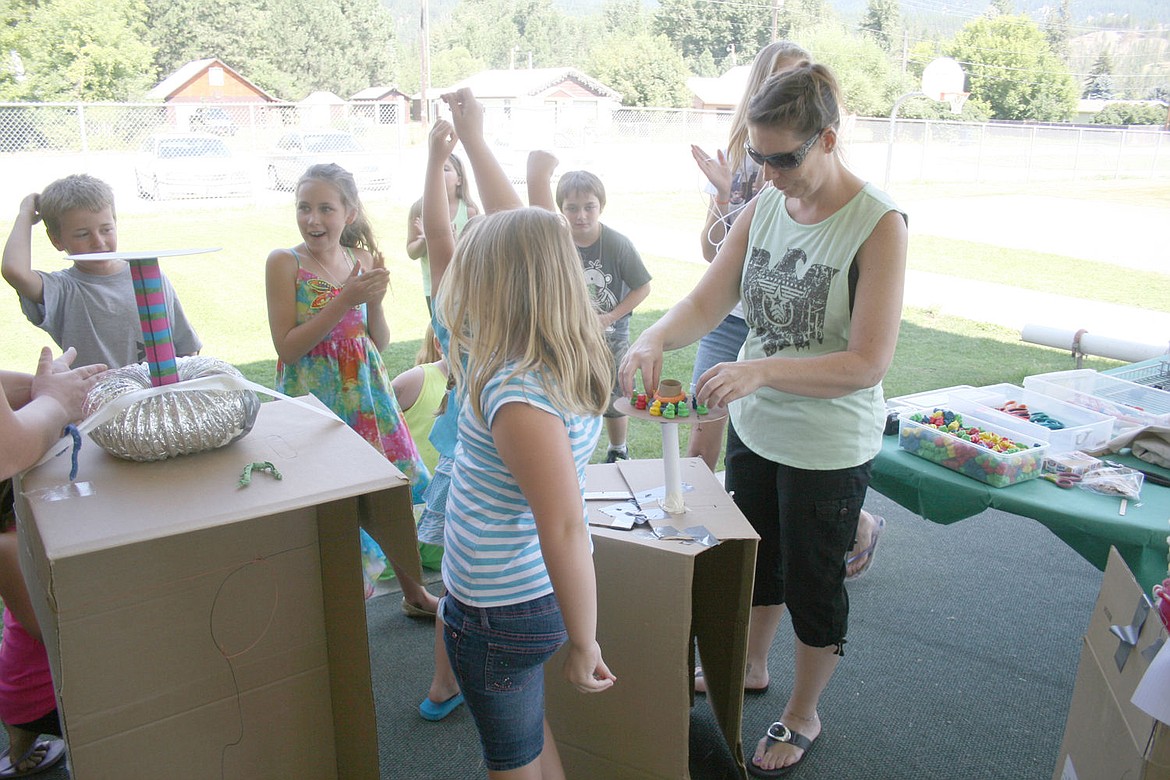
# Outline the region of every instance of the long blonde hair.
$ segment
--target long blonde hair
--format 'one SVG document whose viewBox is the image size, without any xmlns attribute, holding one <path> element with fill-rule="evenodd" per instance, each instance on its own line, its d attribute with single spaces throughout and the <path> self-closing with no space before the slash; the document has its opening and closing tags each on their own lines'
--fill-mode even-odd
<svg viewBox="0 0 1170 780">
<path fill-rule="evenodd" d="M 748 126 L 748 104 L 769 77 L 811 61 L 811 53 L 792 41 L 781 40 L 776 41 L 761 49 L 755 57 L 746 87 L 733 115 L 727 151 L 727 156 L 731 171 L 737 171 L 743 166 L 745 157 L 744 143 L 747 138 Z"/>
<path fill-rule="evenodd" d="M 486 385 L 506 364 L 514 364 L 511 376 L 537 370 L 549 399 L 558 409 L 583 414 L 599 414 L 607 407 L 614 380 L 612 362 L 586 289 L 577 249 L 559 216 L 542 208 L 523 208 L 496 213 L 469 222 L 437 294 L 442 316 L 451 331 L 449 367 L 473 412 L 483 420 L 482 394 Z"/>
</svg>

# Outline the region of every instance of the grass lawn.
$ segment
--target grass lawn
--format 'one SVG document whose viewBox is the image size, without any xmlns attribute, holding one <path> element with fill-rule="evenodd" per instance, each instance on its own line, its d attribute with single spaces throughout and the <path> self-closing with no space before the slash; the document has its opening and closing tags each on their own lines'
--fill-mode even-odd
<svg viewBox="0 0 1170 780">
<path fill-rule="evenodd" d="M 291 202 L 288 206 L 220 206 L 169 204 L 165 212 L 124 214 L 118 244 L 124 249 L 221 246 L 221 252 L 163 260 L 163 267 L 179 294 L 187 314 L 204 341 L 204 353 L 235 363 L 250 379 L 271 387 L 276 362 L 267 327 L 264 293 L 264 259 L 273 248 L 299 243 Z M 954 384 L 1020 383 L 1025 375 L 1075 367 L 1067 352 L 1022 344 L 1013 330 L 942 316 L 930 310 L 906 309 L 894 363 L 885 382 L 887 397 Z M 962 278 L 999 279 L 1029 289 L 1052 291 L 1051 278 L 1061 278 L 1060 294 L 1170 312 L 1170 276 L 1129 270 L 1119 274 L 1114 266 L 1035 252 L 1004 252 L 976 242 L 946 241 L 923 235 L 912 236 L 909 267 Z M 410 367 L 428 321 L 418 266 L 404 255 L 406 206 L 371 197 L 366 203 L 393 276 L 386 300 L 393 341 L 384 355 L 392 374 Z M 704 207 L 700 199 L 689 193 L 610 193 L 605 220 L 618 229 L 644 221 L 679 236 L 696 235 Z M 655 254 L 655 246 L 639 246 L 653 279 L 651 296 L 634 315 L 631 331 L 634 337 L 692 288 L 705 267 L 700 263 Z M 37 353 L 50 339 L 21 316 L 14 293 L 0 296 L 0 327 L 6 335 L 0 345 L 0 368 L 28 371 L 34 366 Z M 634 421 L 630 428 L 630 447 L 638 457 L 657 456 L 661 449 L 658 427 Z M 34 238 L 34 268 L 48 270 L 65 266 L 38 226 Z M 689 383 L 695 346 L 670 354 L 664 374 Z M 1165 197 L 1166 187 L 1113 188 L 1136 202 Z M 1111 361 L 1086 359 L 1086 367 L 1103 368 L 1117 364 Z M 686 443 L 686 426 L 679 437 Z"/>
</svg>

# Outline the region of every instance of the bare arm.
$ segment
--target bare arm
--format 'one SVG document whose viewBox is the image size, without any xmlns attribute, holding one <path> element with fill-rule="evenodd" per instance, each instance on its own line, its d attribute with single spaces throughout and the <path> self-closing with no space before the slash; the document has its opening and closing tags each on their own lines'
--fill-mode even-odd
<svg viewBox="0 0 1170 780">
<path fill-rule="evenodd" d="M 542 208 L 555 212 L 556 208 L 555 198 L 551 185 L 552 176 L 559 161 L 556 157 L 549 152 L 542 150 L 534 150 L 528 154 L 526 173 L 526 180 L 530 207 Z"/>
<path fill-rule="evenodd" d="M 747 248 L 748 233 L 755 206 L 753 201 L 746 207 L 742 217 L 736 221 L 716 256 L 693 291 L 676 304 L 657 322 L 647 328 L 631 347 L 619 370 L 619 378 L 625 392 L 630 393 L 635 385 L 635 375 L 641 372 L 643 384 L 649 393 L 656 390 L 662 367 L 663 352 L 687 346 L 711 331 L 732 309 L 739 300 L 740 281 Z"/>
<path fill-rule="evenodd" d="M 364 301 L 367 306 L 367 330 L 371 340 L 380 353 L 389 345 L 390 330 L 383 306 L 384 297 L 389 285 L 389 272 L 385 269 L 384 260 L 381 255 L 374 257 L 364 250 L 354 249 L 355 266 L 361 276 L 354 280 L 352 272 L 346 285 L 370 282 L 364 296 Z M 365 279 L 371 274 L 379 274 L 377 279 Z"/>
<path fill-rule="evenodd" d="M 411 259 L 418 259 L 427 253 L 427 244 L 422 221 L 422 198 L 411 206 L 408 216 L 406 252 Z"/>
<path fill-rule="evenodd" d="M 424 369 L 420 366 L 415 366 L 399 374 L 392 379 L 391 386 L 402 410 L 409 410 L 417 400 L 423 386 L 425 375 Z"/>
<path fill-rule="evenodd" d="M 632 313 L 636 307 L 648 297 L 650 290 L 650 282 L 647 283 L 629 292 L 611 311 L 600 314 L 599 319 L 603 327 L 607 327 L 628 314 Z"/>
<path fill-rule="evenodd" d="M 18 215 L 4 249 L 2 262 L 0 262 L 0 274 L 22 296 L 38 304 L 44 304 L 43 279 L 31 268 L 31 235 L 33 227 L 40 221 L 38 206 L 39 195 L 34 193 L 25 197 L 20 204 Z"/>
<path fill-rule="evenodd" d="M 523 207 L 523 204 L 485 140 L 483 132 L 483 107 L 474 97 L 470 89 L 464 88 L 456 92 L 443 95 L 442 99 L 448 103 L 452 114 L 455 130 L 464 147 L 475 175 L 480 199 L 487 214 Z"/>
<path fill-rule="evenodd" d="M 3 378 L 5 393 L 0 400 L 0 478 L 7 478 L 32 465 L 59 439 L 65 425 L 80 418 L 86 395 L 106 366 L 99 364 L 72 369 L 68 368 L 77 353 L 70 348 L 57 361 L 53 360 L 51 350 L 46 347 L 40 354 L 36 374 L 26 380 L 17 378 L 12 372 L 6 372 Z M 10 386 L 14 387 L 17 403 L 12 403 L 6 393 Z M 20 396 L 27 393 L 27 399 L 22 404 Z"/>
<path fill-rule="evenodd" d="M 725 405 L 764 386 L 794 394 L 818 398 L 833 398 L 876 385 L 884 377 L 894 354 L 901 317 L 907 242 L 906 224 L 901 214 L 890 211 L 883 216 L 869 237 L 862 245 L 855 260 L 859 273 L 848 347 L 843 351 L 814 358 L 800 359 L 777 357 L 716 365 L 700 378 L 696 392 L 699 400 L 712 405 Z"/>
<path fill-rule="evenodd" d="M 454 253 L 455 239 L 451 226 L 443 169 L 458 139 L 451 124 L 441 119 L 435 122 L 430 132 L 421 211 L 423 232 L 430 237 L 427 241 L 428 262 L 431 274 L 431 297 L 436 298 L 443 277 Z"/>
<path fill-rule="evenodd" d="M 708 262 L 713 261 L 719 245 L 727 235 L 725 218 L 729 207 L 732 178 L 724 151 L 718 150 L 713 158 L 696 145 L 691 145 L 691 152 L 696 163 L 716 191 L 710 201 L 704 226 L 700 237 L 701 249 L 704 259 Z"/>
<path fill-rule="evenodd" d="M 371 269 L 359 275 L 361 264 L 356 263 L 339 293 L 305 322 L 299 325 L 296 321 L 296 302 L 297 264 L 292 254 L 283 248 L 270 253 L 266 266 L 266 293 L 271 337 L 278 356 L 284 363 L 292 363 L 309 353 L 341 320 L 348 309 L 361 303 L 366 303 L 375 296 L 380 310 L 380 302 L 388 283 L 387 269 Z"/>
<path fill-rule="evenodd" d="M 21 571 L 19 563 L 19 547 L 16 530 L 0 533 L 0 598 L 5 606 L 30 636 L 40 641 L 41 633 Z"/>
<path fill-rule="evenodd" d="M 589 545 L 588 531 L 581 512 L 581 492 L 567 431 L 562 421 L 554 416 L 527 404 L 509 402 L 495 414 L 492 424 L 492 436 L 503 461 L 516 480 L 534 514 L 542 553 L 564 620 L 569 639 L 569 650 L 564 669 L 569 681 L 581 692 L 599 692 L 611 687 L 616 679 L 603 662 L 596 638 L 597 612 L 596 581 Z"/>
</svg>

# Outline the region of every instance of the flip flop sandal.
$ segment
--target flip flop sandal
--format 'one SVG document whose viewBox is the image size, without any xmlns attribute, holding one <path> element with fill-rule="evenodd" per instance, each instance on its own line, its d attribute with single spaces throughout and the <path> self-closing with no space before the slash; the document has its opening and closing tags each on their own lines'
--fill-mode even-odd
<svg viewBox="0 0 1170 780">
<path fill-rule="evenodd" d="M 401 606 L 403 613 L 412 618 L 429 619 L 434 619 L 437 613 L 416 605 L 408 601 L 405 596 L 402 597 Z"/>
<path fill-rule="evenodd" d="M 0 778 L 16 778 L 29 776 L 41 773 L 51 768 L 60 762 L 65 753 L 65 742 L 60 739 L 46 739 L 35 741 L 28 751 L 14 762 L 11 759 L 10 749 L 5 749 L 0 755 Z M 38 749 L 44 749 L 43 758 L 33 767 L 24 771 L 18 771 L 16 767 L 33 757 Z"/>
<path fill-rule="evenodd" d="M 767 729 L 765 751 L 778 743 L 784 743 L 789 744 L 803 751 L 800 758 L 792 764 L 770 770 L 759 767 L 750 758 L 747 764 L 748 773 L 756 777 L 767 778 L 780 777 L 794 770 L 804 761 L 816 740 L 811 740 L 803 735 L 793 731 L 778 720 Z"/>
<path fill-rule="evenodd" d="M 846 581 L 854 581 L 858 579 L 869 570 L 873 563 L 876 549 L 880 536 L 886 525 L 885 517 L 874 515 L 875 524 L 870 543 L 867 547 L 845 560 L 847 566 L 852 564 L 864 557 L 865 561 L 859 570 L 852 575 L 846 575 Z"/>
</svg>

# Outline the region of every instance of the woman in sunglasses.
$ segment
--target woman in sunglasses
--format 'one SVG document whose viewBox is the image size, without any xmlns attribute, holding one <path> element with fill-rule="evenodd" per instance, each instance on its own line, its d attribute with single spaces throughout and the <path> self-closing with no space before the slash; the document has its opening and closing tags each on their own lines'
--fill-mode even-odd
<svg viewBox="0 0 1170 780">
<path fill-rule="evenodd" d="M 805 64 L 770 78 L 749 103 L 746 153 L 763 168 L 763 178 L 772 184 L 747 205 L 697 287 L 636 341 L 622 364 L 621 381 L 629 391 L 638 372 L 649 391 L 658 387 L 664 351 L 687 346 L 712 328 L 740 301 L 750 331 L 737 361 L 716 364 L 700 377 L 696 390 L 700 403 L 730 406 L 725 485 L 760 536 L 748 645 L 748 666 L 766 670 L 768 652 L 786 606 L 791 611 L 795 638 L 795 683 L 779 719 L 768 728 L 747 768 L 757 777 L 774 777 L 792 770 L 807 754 L 822 730 L 817 703 L 843 654 L 848 616 L 844 560 L 853 542 L 873 460 L 880 448 L 885 413 L 881 382 L 894 353 L 901 313 L 907 238 L 906 218 L 888 196 L 849 171 L 839 155 L 840 93 L 833 74 L 821 64 Z"/>
</svg>

